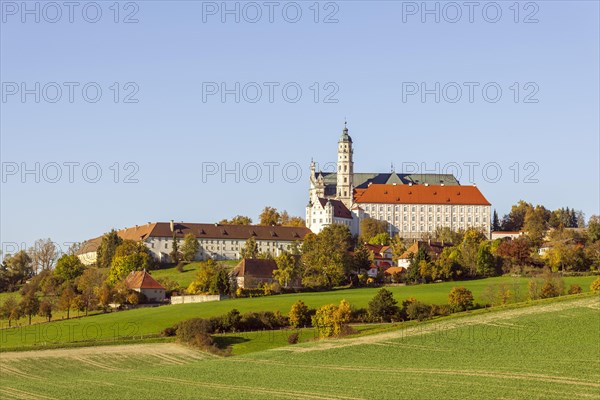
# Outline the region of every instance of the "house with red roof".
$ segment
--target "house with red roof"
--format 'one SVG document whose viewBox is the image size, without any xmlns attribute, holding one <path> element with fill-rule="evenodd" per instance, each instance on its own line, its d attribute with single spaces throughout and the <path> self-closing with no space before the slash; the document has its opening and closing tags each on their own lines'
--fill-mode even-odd
<svg viewBox="0 0 600 400">
<path fill-rule="evenodd" d="M 165 299 L 166 291 L 164 287 L 158 282 L 145 270 L 141 271 L 133 271 L 126 277 L 125 282 L 128 288 L 144 295 L 148 302 L 163 302 Z"/>
</svg>

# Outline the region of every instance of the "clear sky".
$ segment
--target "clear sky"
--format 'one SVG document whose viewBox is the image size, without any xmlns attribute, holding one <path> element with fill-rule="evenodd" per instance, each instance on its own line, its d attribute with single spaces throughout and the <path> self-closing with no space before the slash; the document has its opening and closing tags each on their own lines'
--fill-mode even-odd
<svg viewBox="0 0 600 400">
<path fill-rule="evenodd" d="M 59 243 L 85 240 L 111 230 L 156 221 L 214 222 L 240 213 L 255 218 L 266 204 L 303 216 L 308 197 L 308 169 L 311 158 L 322 165 L 336 161 L 336 143 L 346 118 L 355 146 L 355 172 L 389 172 L 392 163 L 396 171 L 460 172 L 460 183 L 475 182 L 501 216 L 520 198 L 553 209 L 564 206 L 583 210 L 588 217 L 599 212 L 599 7 L 597 1 L 500 2 L 451 3 L 423 2 L 363 1 L 318 2 L 222 2 L 180 1 L 94 2 L 57 3 L 27 2 L 27 12 L 20 2 L 3 1 L 0 45 L 2 96 L 0 121 L 2 150 L 1 239 L 5 253 L 15 242 L 27 247 L 37 239 L 49 237 Z"/>
</svg>

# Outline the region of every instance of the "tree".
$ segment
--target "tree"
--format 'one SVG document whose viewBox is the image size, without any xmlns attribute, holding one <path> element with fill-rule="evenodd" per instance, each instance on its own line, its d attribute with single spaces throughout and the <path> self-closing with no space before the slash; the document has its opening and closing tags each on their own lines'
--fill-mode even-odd
<svg viewBox="0 0 600 400">
<path fill-rule="evenodd" d="M 113 297 L 113 293 L 112 289 L 107 283 L 103 283 L 101 287 L 99 288 L 98 293 L 98 297 L 99 303 L 105 312 L 107 311 L 109 307 Z"/>
<path fill-rule="evenodd" d="M 77 279 L 77 288 L 80 293 L 79 300 L 82 312 L 84 310 L 87 317 L 88 311 L 97 307 L 99 301 L 97 293 L 105 279 L 103 273 L 99 270 L 95 268 L 85 269 L 83 274 Z"/>
<path fill-rule="evenodd" d="M 325 338 L 339 335 L 343 332 L 344 326 L 346 326 L 350 320 L 351 312 L 350 305 L 346 300 L 342 300 L 339 306 L 332 304 L 325 305 L 318 309 L 312 319 L 312 325 L 318 329 L 320 337 Z"/>
<path fill-rule="evenodd" d="M 388 233 L 388 225 L 387 221 L 382 221 L 371 218 L 363 218 L 360 223 L 360 241 L 364 243 L 368 243 L 370 239 L 374 238 L 377 234 L 382 233 Z"/>
<path fill-rule="evenodd" d="M 512 206 L 510 213 L 504 216 L 502 222 L 502 231 L 518 231 L 522 229 L 525 221 L 525 215 L 528 209 L 533 207 L 530 203 L 520 200 L 517 204 Z"/>
<path fill-rule="evenodd" d="M 596 215 L 592 215 L 594 216 L 591 216 L 588 222 L 588 226 L 587 231 L 588 241 L 592 243 L 599 241 L 600 241 L 600 216 Z"/>
<path fill-rule="evenodd" d="M 423 260 L 426 264 L 430 262 L 431 258 L 427 250 L 424 246 L 419 246 L 416 254 L 411 254 L 409 264 L 407 271 L 407 277 L 410 281 L 414 282 L 418 282 L 422 277 L 420 274 L 421 265 Z"/>
<path fill-rule="evenodd" d="M 146 269 L 151 269 L 153 260 L 147 247 L 141 243 L 139 243 L 129 240 L 125 240 L 116 248 L 110 269 L 108 279 L 109 283 L 114 284 L 124 279 L 133 271 L 140 271 Z"/>
<path fill-rule="evenodd" d="M 75 255 L 69 255 L 65 254 L 58 259 L 54 272 L 54 274 L 60 278 L 65 281 L 73 280 L 82 274 L 85 269 L 85 267 L 79 258 Z"/>
<path fill-rule="evenodd" d="M 382 287 L 377 293 L 372 300 L 368 303 L 368 310 L 369 314 L 372 318 L 380 320 L 382 322 L 390 322 L 394 316 L 398 313 L 397 301 L 393 298 L 393 294 L 389 291 Z"/>
<path fill-rule="evenodd" d="M 169 255 L 170 255 L 171 261 L 175 264 L 179 263 L 179 262 L 181 258 L 181 254 L 179 251 L 178 246 L 178 239 L 175 234 L 175 232 L 173 232 L 172 245 L 172 249 Z"/>
<path fill-rule="evenodd" d="M 293 282 L 297 277 L 299 272 L 298 270 L 297 259 L 289 253 L 283 251 L 275 260 L 277 265 L 277 269 L 273 271 L 273 276 L 277 282 L 281 285 L 287 288 L 290 282 Z"/>
<path fill-rule="evenodd" d="M 33 277 L 34 273 L 32 266 L 32 261 L 29 255 L 24 251 L 22 250 L 12 255 L 7 256 L 4 261 L 6 265 L 10 282 L 13 284 L 19 283 L 23 283 L 29 278 Z"/>
<path fill-rule="evenodd" d="M 14 295 L 9 295 L 11 296 L 6 297 L 0 308 L 0 318 L 8 320 L 9 327 L 11 327 L 11 322 L 20 318 L 21 314 L 21 310 L 17 301 Z"/>
<path fill-rule="evenodd" d="M 281 216 L 277 209 L 272 207 L 267 206 L 263 210 L 259 216 L 259 224 L 261 225 L 274 226 L 281 225 Z"/>
<path fill-rule="evenodd" d="M 527 208 L 525 213 L 523 229 L 527 232 L 527 234 L 535 245 L 539 247 L 541 244 L 548 228 L 548 221 L 550 218 L 550 212 L 545 207 L 538 205 L 539 206 Z"/>
<path fill-rule="evenodd" d="M 500 223 L 497 211 L 494 209 L 492 221 L 492 228 L 491 226 L 492 231 L 498 231 L 501 229 L 500 224 Z"/>
<path fill-rule="evenodd" d="M 229 293 L 230 289 L 230 281 L 226 270 L 220 265 L 210 258 L 207 262 L 202 262 L 197 272 L 195 281 L 191 282 L 186 291 L 191 294 L 207 294 L 212 295 L 219 294 L 223 295 Z"/>
<path fill-rule="evenodd" d="M 199 250 L 199 243 L 194 234 L 189 233 L 184 236 L 183 246 L 182 244 L 181 250 L 184 261 L 190 262 L 194 260 L 196 255 Z"/>
<path fill-rule="evenodd" d="M 470 309 L 473 305 L 474 300 L 472 292 L 464 287 L 454 287 L 450 292 L 448 298 L 449 304 L 454 310 L 461 311 Z"/>
<path fill-rule="evenodd" d="M 447 244 L 459 245 L 463 241 L 463 237 L 465 233 L 462 229 L 455 231 L 448 227 L 437 227 L 433 234 L 433 238 L 437 241 Z"/>
<path fill-rule="evenodd" d="M 101 243 L 97 251 L 97 259 L 96 263 L 99 268 L 110 268 L 112 264 L 113 258 L 117 247 L 122 243 L 122 239 L 118 235 L 116 231 L 113 228 L 109 233 L 105 234 L 102 238 Z"/>
<path fill-rule="evenodd" d="M 385 232 L 383 232 L 377 234 L 368 240 L 368 243 L 374 245 L 384 245 L 386 246 L 390 244 L 391 239 L 389 233 Z"/>
<path fill-rule="evenodd" d="M 31 258 L 35 273 L 37 274 L 39 271 L 51 269 L 58 257 L 58 250 L 56 246 L 49 237 L 48 239 L 40 239 L 36 241 L 32 247 L 28 251 Z"/>
<path fill-rule="evenodd" d="M 68 281 L 64 286 L 61 294 L 58 301 L 58 308 L 67 312 L 67 319 L 71 318 L 70 317 L 70 311 L 75 305 L 75 300 L 77 295 L 72 286 Z"/>
<path fill-rule="evenodd" d="M 460 262 L 460 250 L 456 247 L 445 247 L 437 258 L 434 263 L 435 273 L 433 280 L 439 279 L 446 280 L 453 280 L 458 279 L 464 274 Z"/>
<path fill-rule="evenodd" d="M 477 255 L 477 276 L 487 277 L 495 275 L 495 258 L 491 252 L 491 243 L 486 241 L 480 243 Z"/>
<path fill-rule="evenodd" d="M 511 240 L 503 240 L 498 246 L 496 251 L 497 255 L 503 258 L 503 262 L 509 271 L 511 267 L 527 265 L 531 263 L 531 256 L 533 245 L 530 239 L 525 236 L 519 236 L 518 238 Z"/>
<path fill-rule="evenodd" d="M 237 215 L 230 220 L 224 219 L 219 222 L 219 224 L 241 225 L 251 225 L 253 220 L 249 217 L 240 215 Z"/>
<path fill-rule="evenodd" d="M 358 275 L 368 270 L 373 262 L 374 258 L 374 254 L 361 242 L 355 249 L 352 261 L 353 268 L 354 272 Z"/>
<path fill-rule="evenodd" d="M 294 328 L 301 328 L 309 326 L 311 322 L 311 318 L 309 309 L 306 305 L 302 300 L 297 300 L 292 306 L 290 311 L 288 315 L 290 324 Z"/>
<path fill-rule="evenodd" d="M 282 224 L 285 226 L 296 227 L 306 227 L 306 223 L 304 219 L 298 216 L 292 216 L 290 218 L 286 224 Z"/>
<path fill-rule="evenodd" d="M 54 303 L 47 299 L 45 299 L 40 303 L 39 308 L 39 315 L 47 318 L 47 321 L 50 322 L 52 317 L 52 313 L 55 307 Z"/>
<path fill-rule="evenodd" d="M 241 250 L 240 252 L 241 258 L 253 259 L 258 258 L 259 253 L 258 248 L 258 246 L 254 237 L 252 236 L 251 236 L 246 240 L 245 245 Z"/>
<path fill-rule="evenodd" d="M 599 277 L 595 279 L 590 286 L 590 291 L 595 293 L 596 292 L 600 292 L 600 277 Z"/>
<path fill-rule="evenodd" d="M 302 277 L 303 284 L 310 287 L 332 287 L 342 283 L 351 266 L 351 260 L 348 251 L 351 247 L 351 236 L 348 227 L 342 225 L 335 224 L 326 226 L 318 235 L 310 234 L 306 236 L 302 246 L 302 252 L 301 261 L 303 270 Z"/>
<path fill-rule="evenodd" d="M 20 303 L 20 307 L 24 315 L 28 316 L 29 321 L 29 325 L 31 325 L 32 316 L 37 314 L 40 306 L 40 302 L 34 291 L 30 290 L 25 294 Z"/>
</svg>

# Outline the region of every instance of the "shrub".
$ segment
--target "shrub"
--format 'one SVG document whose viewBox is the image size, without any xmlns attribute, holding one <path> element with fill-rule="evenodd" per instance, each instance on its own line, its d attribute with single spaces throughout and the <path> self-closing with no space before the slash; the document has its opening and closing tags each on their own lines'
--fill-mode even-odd
<svg viewBox="0 0 600 400">
<path fill-rule="evenodd" d="M 297 328 L 305 327 L 310 325 L 311 319 L 310 311 L 306 305 L 302 300 L 299 300 L 293 304 L 290 311 L 288 315 L 290 324 L 292 327 Z"/>
<path fill-rule="evenodd" d="M 448 299 L 449 304 L 451 308 L 457 311 L 462 311 L 467 310 L 473 307 L 473 302 L 474 300 L 472 292 L 464 287 L 454 287 L 449 294 Z"/>
<path fill-rule="evenodd" d="M 551 281 L 547 281 L 542 285 L 540 293 L 540 298 L 549 298 L 556 297 L 561 295 L 561 292 L 558 286 L 558 285 Z"/>
<path fill-rule="evenodd" d="M 570 294 L 577 294 L 582 293 L 582 289 L 580 285 L 576 284 L 572 284 L 569 289 L 568 292 Z"/>
<path fill-rule="evenodd" d="M 127 301 L 129 304 L 136 305 L 139 303 L 140 303 L 140 297 L 138 293 L 136 292 L 131 292 L 127 297 Z"/>
<path fill-rule="evenodd" d="M 422 321 L 430 318 L 432 313 L 432 308 L 430 305 L 423 303 L 419 301 L 414 301 L 409 304 L 406 309 L 406 314 L 408 319 Z"/>
<path fill-rule="evenodd" d="M 341 300 L 339 307 L 333 304 L 325 305 L 318 309 L 312 319 L 312 325 L 318 329 L 320 337 L 323 338 L 342 335 L 345 326 L 349 323 L 351 315 L 351 309 L 349 303 L 345 300 Z"/>
<path fill-rule="evenodd" d="M 382 287 L 377 293 L 371 301 L 369 302 L 368 307 L 369 314 L 373 319 L 377 319 L 383 322 L 390 322 L 394 316 L 398 313 L 397 301 L 393 297 L 393 293 Z"/>
<path fill-rule="evenodd" d="M 452 310 L 450 306 L 448 305 L 432 305 L 431 314 L 434 315 L 443 316 L 447 316 L 451 314 Z"/>
<path fill-rule="evenodd" d="M 590 287 L 590 290 L 593 292 L 600 292 L 600 277 L 599 277 L 593 281 Z"/>
<path fill-rule="evenodd" d="M 210 334 L 213 333 L 213 328 L 211 322 L 208 320 L 200 318 L 194 318 L 189 320 L 183 321 L 178 324 L 176 331 L 176 335 L 178 339 L 182 342 L 187 343 L 192 343 L 195 339 L 196 335 L 200 333 Z"/>
<path fill-rule="evenodd" d="M 289 344 L 297 344 L 299 339 L 299 334 L 300 333 L 296 332 L 289 335 L 287 340 Z"/>
</svg>

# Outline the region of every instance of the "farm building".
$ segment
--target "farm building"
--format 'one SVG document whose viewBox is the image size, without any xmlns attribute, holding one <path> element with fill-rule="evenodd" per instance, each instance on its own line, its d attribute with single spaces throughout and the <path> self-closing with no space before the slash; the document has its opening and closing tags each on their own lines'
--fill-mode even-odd
<svg viewBox="0 0 600 400">
<path fill-rule="evenodd" d="M 277 265 L 275 261 L 270 259 L 242 259 L 238 265 L 234 269 L 230 275 L 236 280 L 238 287 L 243 289 L 256 288 L 262 283 L 273 283 L 273 271 L 277 269 Z"/>
<path fill-rule="evenodd" d="M 144 270 L 142 271 L 132 271 L 127 277 L 125 281 L 128 288 L 142 294 L 147 298 L 148 302 L 160 302 L 164 301 L 166 292 L 165 288 L 148 273 Z"/>
</svg>

